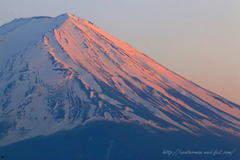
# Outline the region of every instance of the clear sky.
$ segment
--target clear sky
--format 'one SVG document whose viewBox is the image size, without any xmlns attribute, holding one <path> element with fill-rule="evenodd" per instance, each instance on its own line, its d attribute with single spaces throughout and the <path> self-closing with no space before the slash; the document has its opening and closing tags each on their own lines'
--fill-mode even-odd
<svg viewBox="0 0 240 160">
<path fill-rule="evenodd" d="M 56 16 L 63 13 L 68 12 L 72 13 L 79 17 L 87 19 L 93 22 L 102 29 L 120 39 L 127 42 L 168 68 L 192 81 L 233 101 L 240 104 L 240 0 L 1 0 L 0 7 L 0 25 L 19 17 L 44 16 Z"/>
</svg>

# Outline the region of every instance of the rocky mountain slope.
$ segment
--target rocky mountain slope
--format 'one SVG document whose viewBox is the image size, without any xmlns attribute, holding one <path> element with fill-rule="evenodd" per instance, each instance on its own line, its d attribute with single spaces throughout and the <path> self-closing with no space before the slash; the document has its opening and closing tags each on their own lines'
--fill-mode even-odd
<svg viewBox="0 0 240 160">
<path fill-rule="evenodd" d="M 4 146 L 12 143 L 42 135 L 51 135 L 60 131 L 66 131 L 90 122 L 100 121 L 123 122 L 145 126 L 149 126 L 164 133 L 176 132 L 189 134 L 193 136 L 210 135 L 218 136 L 229 135 L 238 137 L 240 133 L 240 106 L 229 101 L 224 98 L 201 87 L 169 70 L 127 44 L 115 38 L 101 30 L 92 23 L 69 14 L 65 14 L 55 17 L 37 17 L 17 19 L 0 27 L 0 129 L 0 146 Z"/>
</svg>

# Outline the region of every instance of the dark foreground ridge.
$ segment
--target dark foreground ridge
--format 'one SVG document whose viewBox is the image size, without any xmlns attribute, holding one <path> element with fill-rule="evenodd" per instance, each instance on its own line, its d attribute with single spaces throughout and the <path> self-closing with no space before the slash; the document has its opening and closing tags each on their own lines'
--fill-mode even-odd
<svg viewBox="0 0 240 160">
<path fill-rule="evenodd" d="M 175 132 L 168 133 L 160 132 L 153 128 L 148 128 L 132 124 L 101 121 L 98 122 L 90 123 L 83 127 L 79 127 L 69 131 L 63 131 L 51 136 L 42 136 L 27 140 L 4 147 L 0 149 L 0 154 L 7 160 L 57 160 L 135 160 L 202 160 L 206 159 L 213 160 L 237 160 L 240 156 L 240 138 L 231 139 L 226 137 L 222 138 L 214 136 L 205 136 L 197 138 L 193 136 Z"/>
</svg>

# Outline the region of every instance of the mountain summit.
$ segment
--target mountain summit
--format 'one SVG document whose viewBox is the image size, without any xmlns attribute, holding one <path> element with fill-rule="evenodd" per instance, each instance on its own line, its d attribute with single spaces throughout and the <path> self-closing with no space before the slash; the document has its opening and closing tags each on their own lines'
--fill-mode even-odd
<svg viewBox="0 0 240 160">
<path fill-rule="evenodd" d="M 175 132 L 184 133 L 195 136 L 208 135 L 221 136 L 225 135 L 240 136 L 240 106 L 191 82 L 160 65 L 150 58 L 123 42 L 106 33 L 87 20 L 80 19 L 68 13 L 55 17 L 37 17 L 16 19 L 11 22 L 0 27 L 0 135 L 0 147 L 16 142 L 42 135 L 51 135 L 60 131 L 67 131 L 94 121 L 108 121 L 116 123 L 124 122 L 153 128 L 165 133 Z"/>
</svg>

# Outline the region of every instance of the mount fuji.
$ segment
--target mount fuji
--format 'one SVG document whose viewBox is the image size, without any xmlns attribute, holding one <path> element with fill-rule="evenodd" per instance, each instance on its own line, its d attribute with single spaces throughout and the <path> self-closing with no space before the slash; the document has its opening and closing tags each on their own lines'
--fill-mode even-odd
<svg viewBox="0 0 240 160">
<path fill-rule="evenodd" d="M 220 149 L 239 150 L 240 142 L 240 105 L 233 103 L 226 99 L 197 85 L 164 67 L 129 45 L 104 32 L 91 22 L 78 18 L 68 13 L 55 17 L 37 17 L 16 19 L 0 27 L 0 155 L 4 154 L 9 159 L 19 157 L 27 159 L 107 159 L 144 159 L 149 158 L 153 160 L 169 155 L 164 155 L 161 150 L 177 147 L 188 149 L 190 148 L 199 149 L 206 147 L 223 147 Z M 236 158 L 239 154 L 227 158 Z M 223 159 L 227 155 L 221 155 Z"/>
</svg>

